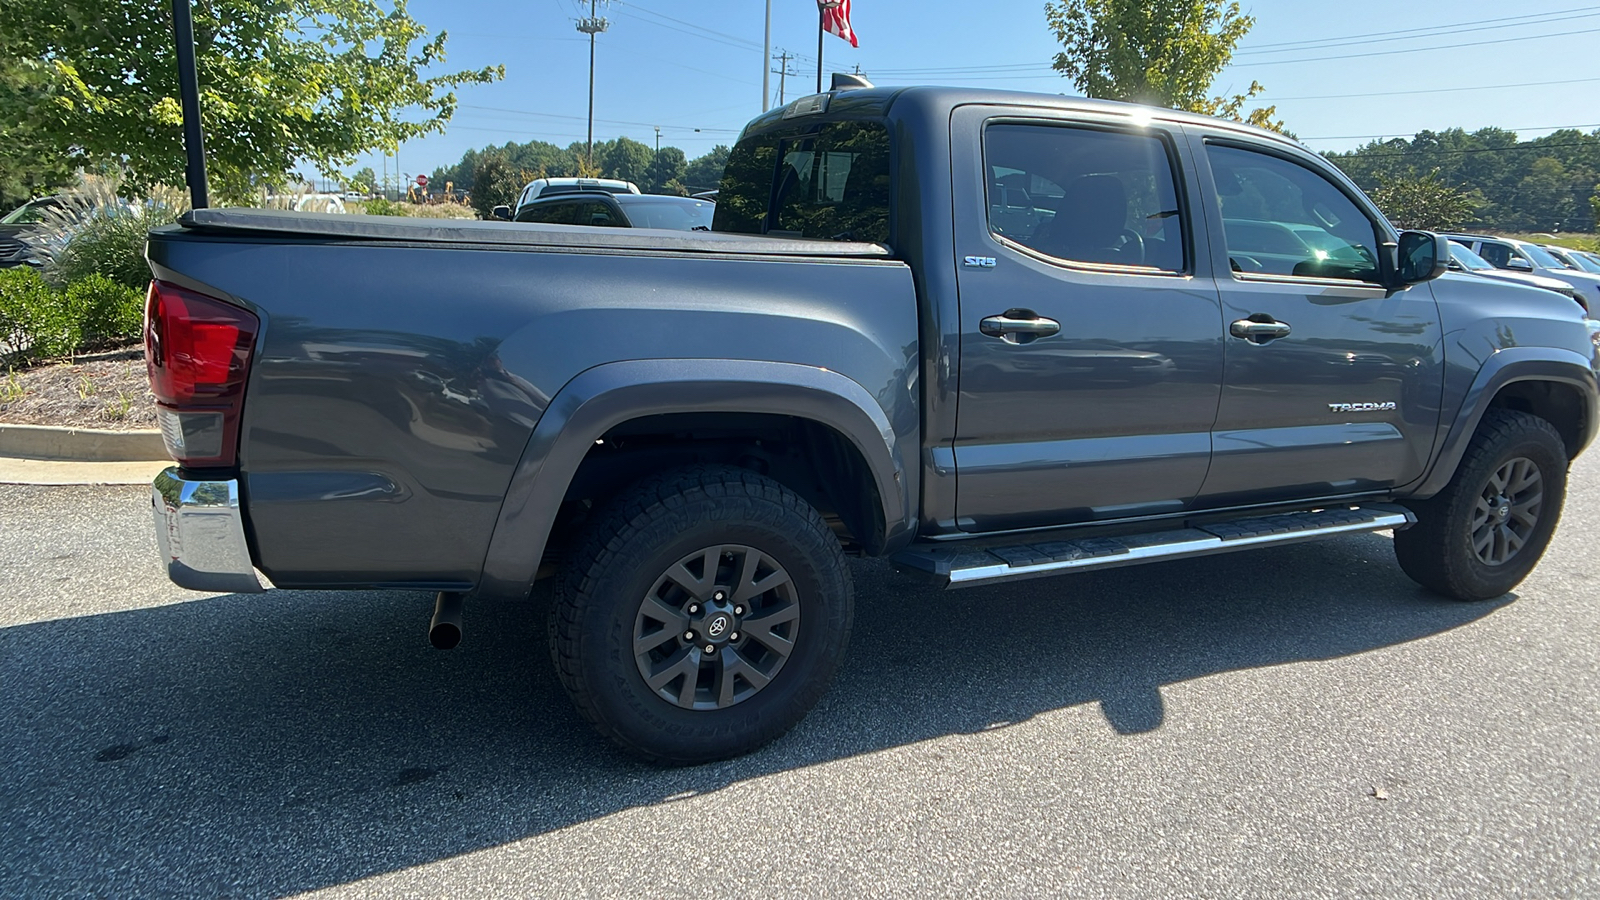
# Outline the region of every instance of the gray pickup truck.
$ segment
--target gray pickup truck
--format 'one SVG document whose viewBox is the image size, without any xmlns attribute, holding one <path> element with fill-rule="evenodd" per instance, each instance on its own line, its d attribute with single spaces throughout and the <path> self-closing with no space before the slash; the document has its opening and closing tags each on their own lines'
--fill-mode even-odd
<svg viewBox="0 0 1600 900">
<path fill-rule="evenodd" d="M 1500 596 L 1530 573 L 1560 515 L 1569 464 L 1596 433 L 1596 350 L 1577 304 L 1555 293 L 1445 273 L 1449 249 L 1435 234 L 1399 232 L 1328 162 L 1279 134 L 1167 110 L 1050 96 L 935 88 L 862 89 L 810 95 L 751 121 L 730 155 L 711 233 L 199 209 L 149 238 L 148 364 L 174 466 L 153 485 L 158 536 L 171 579 L 193 590 L 380 589 L 438 592 L 432 640 L 452 646 L 475 596 L 524 597 L 539 578 L 553 579 L 550 648 L 561 679 L 583 716 L 628 751 L 665 764 L 695 763 L 747 752 L 788 730 L 816 702 L 843 660 L 854 608 L 847 554 L 889 558 L 900 571 L 958 588 L 1393 528 L 1400 568 L 1428 589 L 1463 601 Z"/>
</svg>

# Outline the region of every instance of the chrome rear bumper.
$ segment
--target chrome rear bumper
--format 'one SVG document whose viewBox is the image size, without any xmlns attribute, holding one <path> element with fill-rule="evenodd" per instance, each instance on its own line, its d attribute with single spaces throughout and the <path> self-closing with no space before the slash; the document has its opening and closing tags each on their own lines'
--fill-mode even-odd
<svg viewBox="0 0 1600 900">
<path fill-rule="evenodd" d="M 170 578 L 176 585 L 198 591 L 255 593 L 266 589 L 253 566 L 245 534 L 237 480 L 188 480 L 174 466 L 159 473 L 152 484 L 152 505 L 158 544 Z"/>
</svg>

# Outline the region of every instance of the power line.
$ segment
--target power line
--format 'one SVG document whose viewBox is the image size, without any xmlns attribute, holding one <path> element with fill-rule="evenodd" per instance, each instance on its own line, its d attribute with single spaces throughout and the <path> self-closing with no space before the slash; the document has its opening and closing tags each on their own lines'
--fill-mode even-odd
<svg viewBox="0 0 1600 900">
<path fill-rule="evenodd" d="M 584 117 L 466 104 L 459 104 L 460 108 L 527 116 L 579 121 L 586 121 Z M 731 133 L 737 133 L 740 129 L 714 128 L 684 125 L 662 125 L 661 127 L 671 130 Z M 617 124 L 653 128 L 660 123 L 596 118 L 595 122 L 605 124 Z"/>
<path fill-rule="evenodd" d="M 1513 132 L 1527 131 L 1558 130 L 1600 128 L 1600 124 L 1574 125 L 1540 126 L 1528 126 L 1501 128 L 1501 130 Z M 1390 134 L 1323 136 L 1314 137 L 1298 138 L 1302 141 L 1313 140 L 1368 139 L 1382 139 L 1399 136 Z"/>
<path fill-rule="evenodd" d="M 1530 25 L 1545 24 L 1600 15 L 1600 5 L 1545 13 L 1538 13 L 1400 30 L 1249 46 L 1236 52 L 1234 56 L 1286 52 L 1292 50 L 1321 49 L 1314 45 L 1335 45 L 1352 42 L 1376 43 L 1407 40 Z"/>
<path fill-rule="evenodd" d="M 1600 78 L 1589 78 L 1585 79 L 1567 79 L 1552 81 L 1486 85 L 1400 91 L 1383 91 L 1384 96 L 1427 94 L 1453 92 L 1495 90 L 1513 88 L 1535 87 L 1600 82 Z M 1369 98 L 1373 96 L 1372 92 L 1348 94 L 1278 97 L 1268 94 L 1257 96 L 1254 100 L 1274 103 L 1301 100 L 1314 100 L 1360 98 Z"/>
<path fill-rule="evenodd" d="M 1243 64 L 1245 68 L 1322 61 L 1353 59 L 1407 53 L 1416 53 L 1448 49 L 1493 45 L 1550 38 L 1600 33 L 1600 28 L 1506 38 L 1493 40 L 1410 48 L 1316 57 L 1309 57 L 1255 62 L 1247 61 Z"/>
<path fill-rule="evenodd" d="M 1390 158 L 1430 155 L 1434 156 L 1471 154 L 1476 153 L 1558 149 L 1563 148 L 1592 146 L 1587 142 L 1574 142 L 1543 144 L 1530 142 L 1507 147 L 1496 147 L 1449 149 L 1429 149 L 1380 153 L 1365 152 L 1361 149 L 1350 151 L 1326 151 L 1332 153 L 1338 153 L 1342 156 L 1356 155 L 1359 159 Z"/>
</svg>

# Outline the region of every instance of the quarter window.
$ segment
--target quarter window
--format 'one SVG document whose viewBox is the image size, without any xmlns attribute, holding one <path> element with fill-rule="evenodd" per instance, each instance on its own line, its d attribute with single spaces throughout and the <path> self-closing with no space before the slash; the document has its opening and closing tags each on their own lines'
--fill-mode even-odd
<svg viewBox="0 0 1600 900">
<path fill-rule="evenodd" d="M 1217 188 L 1230 267 L 1238 273 L 1344 279 L 1381 283 L 1377 254 L 1378 236 L 1376 226 L 1348 196 L 1325 177 L 1304 166 L 1276 156 L 1225 146 L 1207 145 L 1207 153 Z"/>
<path fill-rule="evenodd" d="M 1169 272 L 1184 272 L 1188 255 L 1184 217 L 1181 211 L 1171 153 L 1161 136 L 1055 125 L 1003 124 L 987 128 L 984 139 L 989 225 L 992 234 L 1052 257 L 1072 262 L 1140 267 Z"/>
</svg>

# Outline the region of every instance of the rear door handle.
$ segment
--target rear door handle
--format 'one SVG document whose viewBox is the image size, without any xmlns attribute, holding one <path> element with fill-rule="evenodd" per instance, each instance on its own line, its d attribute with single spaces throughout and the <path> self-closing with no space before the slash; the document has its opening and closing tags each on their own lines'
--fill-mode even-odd
<svg viewBox="0 0 1600 900">
<path fill-rule="evenodd" d="M 983 318 L 979 325 L 980 332 L 988 336 L 1000 338 L 1014 344 L 1028 343 L 1038 338 L 1052 336 L 1060 332 L 1060 323 L 1055 320 L 1039 316 L 1031 310 L 1023 309 L 1011 309 L 1002 314 Z"/>
<path fill-rule="evenodd" d="M 1273 320 L 1265 314 L 1255 314 L 1261 318 L 1254 317 L 1233 321 L 1230 326 L 1230 333 L 1234 336 L 1259 344 L 1290 335 L 1291 325 Z"/>
</svg>

